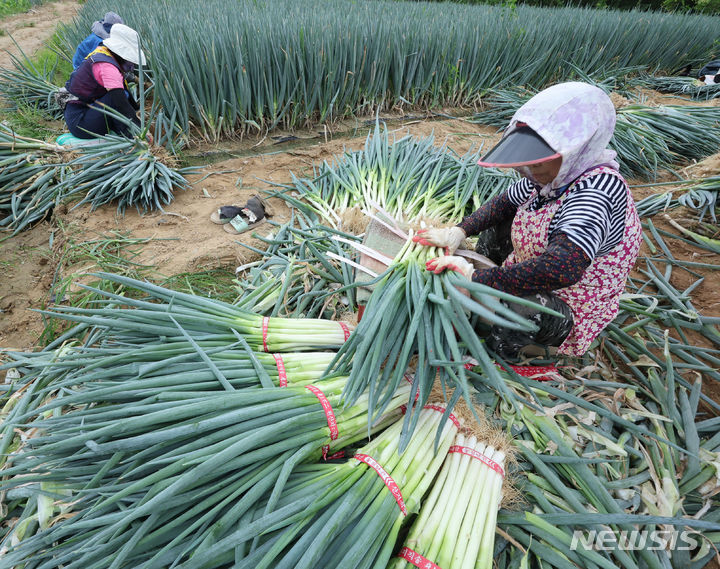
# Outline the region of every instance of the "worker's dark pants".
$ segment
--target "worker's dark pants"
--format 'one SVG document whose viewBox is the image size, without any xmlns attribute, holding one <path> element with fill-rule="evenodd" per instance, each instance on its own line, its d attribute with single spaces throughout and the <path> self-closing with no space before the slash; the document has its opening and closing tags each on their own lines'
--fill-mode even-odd
<svg viewBox="0 0 720 569">
<path fill-rule="evenodd" d="M 516 357 L 522 348 L 529 345 L 552 346 L 560 346 L 573 328 L 573 319 L 571 309 L 564 300 L 552 293 L 541 293 L 521 298 L 530 300 L 539 305 L 548 307 L 566 317 L 562 318 L 542 312 L 532 307 L 526 307 L 515 303 L 503 302 L 515 312 L 538 326 L 538 331 L 528 332 L 510 329 L 495 325 L 490 328 L 485 340 L 488 347 L 504 359 Z M 476 251 L 500 266 L 513 250 L 510 238 L 511 222 L 482 232 L 479 236 Z"/>
<path fill-rule="evenodd" d="M 123 133 L 127 131 L 127 126 L 110 115 L 101 111 L 95 103 L 103 103 L 109 106 L 111 95 L 106 94 L 91 105 L 77 102 L 70 102 L 65 106 L 64 116 L 70 133 L 78 138 L 89 139 L 99 135 L 105 135 L 112 131 L 116 133 Z"/>
</svg>

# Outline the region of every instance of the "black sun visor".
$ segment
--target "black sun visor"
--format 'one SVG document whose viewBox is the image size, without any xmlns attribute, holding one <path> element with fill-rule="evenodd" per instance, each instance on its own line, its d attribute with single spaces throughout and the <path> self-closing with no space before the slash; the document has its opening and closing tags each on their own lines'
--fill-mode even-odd
<svg viewBox="0 0 720 569">
<path fill-rule="evenodd" d="M 481 166 L 488 167 L 514 167 L 525 166 L 542 163 L 560 157 L 560 153 L 555 152 L 533 129 L 524 124 L 502 138 L 499 143 L 495 146 L 477 163 Z"/>
</svg>

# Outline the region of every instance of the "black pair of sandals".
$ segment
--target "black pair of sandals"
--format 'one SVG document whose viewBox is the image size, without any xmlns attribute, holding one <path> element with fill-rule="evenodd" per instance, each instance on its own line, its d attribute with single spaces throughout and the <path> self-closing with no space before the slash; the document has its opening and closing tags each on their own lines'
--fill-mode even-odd
<svg viewBox="0 0 720 569">
<path fill-rule="evenodd" d="M 243 206 L 232 205 L 220 207 L 217 211 L 212 213 L 210 218 L 212 222 L 223 226 L 223 229 L 230 234 L 241 234 L 253 228 L 261 223 L 268 217 L 272 215 L 270 208 L 266 201 L 254 194 Z"/>
</svg>

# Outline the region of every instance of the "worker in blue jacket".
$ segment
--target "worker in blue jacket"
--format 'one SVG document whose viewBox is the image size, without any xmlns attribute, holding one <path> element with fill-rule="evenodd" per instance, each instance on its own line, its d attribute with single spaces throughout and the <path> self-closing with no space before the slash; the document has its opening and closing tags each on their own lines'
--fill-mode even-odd
<svg viewBox="0 0 720 569">
<path fill-rule="evenodd" d="M 117 14 L 113 12 L 107 12 L 102 21 L 95 21 L 91 27 L 92 33 L 83 40 L 78 46 L 72 61 L 74 69 L 78 69 L 84 59 L 98 47 L 101 42 L 109 37 L 111 28 L 115 24 L 124 24 L 123 19 Z"/>
</svg>

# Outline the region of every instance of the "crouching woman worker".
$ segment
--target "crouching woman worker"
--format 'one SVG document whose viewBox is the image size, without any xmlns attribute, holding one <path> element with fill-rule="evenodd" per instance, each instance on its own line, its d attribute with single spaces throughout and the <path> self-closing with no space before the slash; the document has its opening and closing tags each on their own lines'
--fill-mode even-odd
<svg viewBox="0 0 720 569">
<path fill-rule="evenodd" d="M 102 42 L 93 52 L 89 54 L 77 70 L 72 73 L 66 85 L 67 91 L 77 99 L 67 101 L 64 113 L 65 120 L 71 133 L 76 137 L 85 139 L 107 134 L 111 131 L 127 137 L 131 137 L 127 124 L 108 113 L 101 111 L 103 107 L 113 109 L 139 126 L 139 121 L 136 115 L 137 103 L 127 95 L 124 74 L 131 70 L 138 63 L 145 65 L 145 56 L 139 49 L 138 35 L 136 31 L 122 24 L 114 24 L 111 29 L 109 37 Z"/>
<path fill-rule="evenodd" d="M 539 329 L 530 333 L 493 327 L 486 342 L 500 357 L 513 358 L 527 345 L 557 346 L 560 354 L 580 356 L 616 315 L 627 278 L 637 258 L 641 241 L 641 227 L 632 196 L 613 159 L 617 153 L 606 148 L 614 132 L 616 116 L 612 102 L 600 88 L 584 83 L 573 82 L 555 85 L 535 95 L 515 113 L 501 140 L 478 164 L 485 167 L 515 168 L 523 177 L 454 227 L 419 232 L 415 239 L 423 244 L 447 247 L 450 255 L 432 260 L 427 267 L 437 273 L 450 268 L 475 281 L 519 297 L 525 297 L 565 315 L 561 318 L 515 305 L 517 311 L 538 325 Z M 464 258 L 452 255 L 465 237 L 479 234 L 477 250 L 501 266 L 475 270 Z"/>
</svg>

